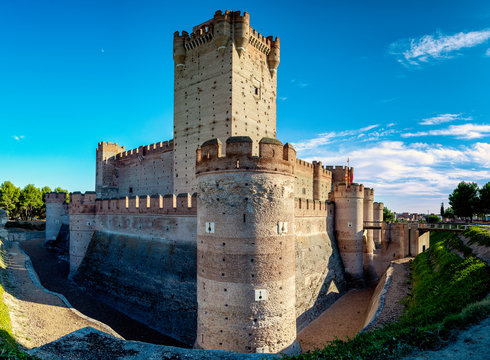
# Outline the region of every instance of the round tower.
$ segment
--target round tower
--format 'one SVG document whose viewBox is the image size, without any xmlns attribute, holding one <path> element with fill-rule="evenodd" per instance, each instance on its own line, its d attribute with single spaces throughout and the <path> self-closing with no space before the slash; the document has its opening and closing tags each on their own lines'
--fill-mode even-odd
<svg viewBox="0 0 490 360">
<path fill-rule="evenodd" d="M 56 240 L 61 228 L 63 220 L 63 217 L 66 217 L 67 211 L 67 207 L 66 203 L 67 199 L 66 193 L 60 193 L 50 192 L 45 195 L 46 209 L 46 220 L 45 239 L 45 243 L 51 240 Z"/>
<path fill-rule="evenodd" d="M 374 202 L 373 205 L 373 221 L 376 222 L 382 222 L 383 220 L 383 214 L 384 204 L 379 202 Z M 374 230 L 373 233 L 373 239 L 376 248 L 380 248 L 381 247 L 382 237 L 382 230 L 378 229 L 380 230 Z M 380 225 L 381 227 L 381 223 L 377 223 Z"/>
<path fill-rule="evenodd" d="M 292 353 L 300 351 L 296 338 L 295 285 L 294 198 L 294 169 L 296 153 L 292 147 L 275 139 L 263 138 L 259 144 L 259 156 L 252 156 L 253 141 L 248 137 L 230 137 L 226 142 L 226 156 L 222 155 L 221 143 L 217 139 L 206 142 L 197 151 L 196 172 L 198 195 L 197 268 L 197 286 L 198 312 L 196 348 L 230 350 L 240 352 L 279 352 Z"/>
<path fill-rule="evenodd" d="M 373 239 L 373 229 L 365 229 L 364 232 L 365 236 L 363 239 L 363 265 L 365 276 L 368 281 L 373 282 L 378 280 L 374 266 L 373 258 L 374 254 L 375 245 Z M 364 188 L 363 213 L 363 221 L 369 223 L 367 224 L 372 227 L 373 217 L 374 190 L 370 188 Z"/>
<path fill-rule="evenodd" d="M 335 186 L 334 190 L 335 212 L 335 226 L 338 245 L 348 280 L 355 285 L 363 285 L 364 281 L 363 262 L 363 209 L 364 189 L 363 185 L 353 183 L 347 186 L 344 182 Z"/>
</svg>

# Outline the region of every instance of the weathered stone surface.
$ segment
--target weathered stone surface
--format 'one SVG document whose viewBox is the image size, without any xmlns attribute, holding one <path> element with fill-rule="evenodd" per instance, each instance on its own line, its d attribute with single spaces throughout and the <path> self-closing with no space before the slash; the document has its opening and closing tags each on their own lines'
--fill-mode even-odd
<svg viewBox="0 0 490 360">
<path fill-rule="evenodd" d="M 190 345 L 195 343 L 197 304 L 196 299 L 196 245 L 185 241 L 177 242 L 162 238 L 152 238 L 133 235 L 121 235 L 100 231 L 95 234 L 88 247 L 86 256 L 73 278 L 77 283 L 91 291 L 106 303 L 153 328 L 165 334 Z"/>
<path fill-rule="evenodd" d="M 27 352 L 41 359 L 52 360 L 70 360 L 74 359 L 95 360 L 184 360 L 241 360 L 278 359 L 278 355 L 266 354 L 239 354 L 235 352 L 228 351 L 196 350 L 157 345 L 134 341 L 126 341 L 118 339 L 113 336 L 90 327 L 87 327 L 67 335 L 55 341 L 38 348 L 33 349 Z"/>
<path fill-rule="evenodd" d="M 0 238 L 8 239 L 8 232 L 4 227 L 8 220 L 8 216 L 6 212 L 2 209 L 0 209 Z"/>
</svg>

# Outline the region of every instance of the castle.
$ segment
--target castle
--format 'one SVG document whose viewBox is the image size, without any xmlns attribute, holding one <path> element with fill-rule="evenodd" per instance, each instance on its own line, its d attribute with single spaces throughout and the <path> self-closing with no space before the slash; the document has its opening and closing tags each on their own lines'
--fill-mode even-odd
<svg viewBox="0 0 490 360">
<path fill-rule="evenodd" d="M 419 252 L 427 240 L 395 224 L 382 224 L 383 204 L 374 202 L 374 190 L 353 182 L 353 168 L 340 166 L 324 166 L 319 160 L 310 163 L 297 158 L 293 145 L 281 143 L 276 137 L 277 70 L 280 60 L 280 38 L 265 37 L 251 27 L 248 13 L 217 11 L 212 19 L 194 27 L 193 32 L 174 33 L 174 139 L 126 151 L 123 146 L 108 142 L 99 143 L 96 152 L 96 192 L 71 193 L 69 205 L 64 194 L 47 193 L 47 241 L 59 237 L 61 227 L 69 226 L 70 273 L 74 280 L 116 308 L 160 331 L 197 348 L 231 350 L 242 352 L 299 352 L 296 333 L 313 320 L 350 287 L 376 281 L 391 260 Z"/>
</svg>

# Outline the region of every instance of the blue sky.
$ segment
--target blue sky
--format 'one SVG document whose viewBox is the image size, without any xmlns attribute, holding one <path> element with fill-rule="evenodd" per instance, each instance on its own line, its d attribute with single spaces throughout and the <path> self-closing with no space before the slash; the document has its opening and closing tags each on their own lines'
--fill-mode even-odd
<svg viewBox="0 0 490 360">
<path fill-rule="evenodd" d="M 278 70 L 278 100 L 277 137 L 284 142 L 294 142 L 300 157 L 307 160 L 320 159 L 326 164 L 346 165 L 347 157 L 355 168 L 355 181 L 375 188 L 375 198 L 396 211 L 436 212 L 459 181 L 474 181 L 481 185 L 490 180 L 490 1 L 380 1 L 262 2 L 216 1 L 212 2 L 114 1 L 38 1 L 2 0 L 0 7 L 0 182 L 10 180 L 20 187 L 27 184 L 59 186 L 75 191 L 94 190 L 95 150 L 98 141 L 114 141 L 131 148 L 172 138 L 173 120 L 173 74 L 172 41 L 175 30 L 187 30 L 211 18 L 217 9 L 241 10 L 250 12 L 252 26 L 265 35 L 281 37 L 281 63 Z"/>
</svg>

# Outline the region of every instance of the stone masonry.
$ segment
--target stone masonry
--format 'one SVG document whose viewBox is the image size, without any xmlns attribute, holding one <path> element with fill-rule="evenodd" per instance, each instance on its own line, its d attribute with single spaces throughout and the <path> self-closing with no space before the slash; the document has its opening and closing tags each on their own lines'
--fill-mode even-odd
<svg viewBox="0 0 490 360">
<path fill-rule="evenodd" d="M 277 71 L 280 59 L 280 38 L 265 37 L 251 27 L 249 13 L 217 11 L 211 19 L 193 28 L 192 32 L 175 32 L 174 37 L 174 139 L 128 150 L 116 143 L 100 142 L 96 150 L 96 185 L 95 192 L 71 193 L 69 205 L 61 194 L 47 194 L 47 240 L 55 239 L 62 223 L 70 223 L 70 277 L 111 305 L 157 330 L 198 348 L 250 352 L 298 353 L 296 334 L 329 306 L 351 286 L 361 286 L 381 275 L 391 260 L 423 251 L 427 238 L 419 239 L 418 230 L 385 223 L 366 229 L 366 224 L 382 220 L 383 203 L 374 203 L 374 190 L 353 182 L 353 167 L 325 166 L 319 161 L 307 162 L 298 158 L 292 144 L 282 144 L 276 137 Z"/>
</svg>

